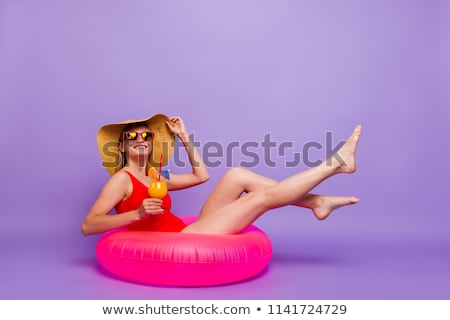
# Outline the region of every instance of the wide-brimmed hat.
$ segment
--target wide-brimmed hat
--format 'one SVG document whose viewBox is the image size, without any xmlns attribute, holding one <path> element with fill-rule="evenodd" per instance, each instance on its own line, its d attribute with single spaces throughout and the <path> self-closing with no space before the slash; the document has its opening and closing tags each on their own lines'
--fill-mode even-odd
<svg viewBox="0 0 450 320">
<path fill-rule="evenodd" d="M 148 165 L 154 167 L 159 167 L 160 165 L 161 153 L 162 155 L 162 165 L 165 165 L 168 161 L 173 152 L 174 146 L 174 135 L 165 123 L 170 120 L 165 114 L 157 114 L 147 118 L 138 120 L 130 120 L 106 125 L 100 128 L 98 132 L 97 139 L 98 148 L 104 168 L 112 175 L 122 168 L 122 154 L 119 149 L 119 142 L 120 136 L 125 127 L 128 125 L 136 123 L 145 123 L 154 134 L 152 151 L 149 157 Z"/>
</svg>

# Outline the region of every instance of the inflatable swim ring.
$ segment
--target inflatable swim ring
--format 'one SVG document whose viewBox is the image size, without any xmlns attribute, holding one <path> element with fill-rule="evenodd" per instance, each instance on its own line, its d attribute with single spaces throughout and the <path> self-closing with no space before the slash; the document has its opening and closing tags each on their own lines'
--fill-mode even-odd
<svg viewBox="0 0 450 320">
<path fill-rule="evenodd" d="M 255 226 L 251 226 L 240 233 L 231 235 L 217 235 L 140 231 L 118 230 L 107 233 L 100 238 L 96 247 L 96 255 L 101 265 L 111 273 L 121 278 L 141 283 L 170 286 L 207 286 L 218 285 L 240 281 L 254 276 L 261 272 L 268 264 L 272 256 L 272 247 L 271 242 L 267 235 Z M 181 217 L 185 223 L 189 224 L 195 221 L 195 217 Z"/>
</svg>

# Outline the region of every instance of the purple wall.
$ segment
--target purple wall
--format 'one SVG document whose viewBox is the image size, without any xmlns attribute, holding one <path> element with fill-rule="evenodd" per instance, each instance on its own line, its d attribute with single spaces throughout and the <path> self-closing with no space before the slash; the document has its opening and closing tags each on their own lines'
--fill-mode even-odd
<svg viewBox="0 0 450 320">
<path fill-rule="evenodd" d="M 444 243 L 448 257 L 450 220 L 449 173 L 446 163 L 449 157 L 450 115 L 449 100 L 449 6 L 447 1 L 215 1 L 2 1 L 0 5 L 0 99 L 3 136 L 0 240 L 5 244 L 1 251 L 9 262 L 2 267 L 14 269 L 13 251 L 36 241 L 45 245 L 62 243 L 76 247 L 80 256 L 90 257 L 97 237 L 83 238 L 79 231 L 82 220 L 109 175 L 101 167 L 96 145 L 96 132 L 101 125 L 130 118 L 142 118 L 155 113 L 181 115 L 198 142 L 218 141 L 225 146 L 233 141 L 262 141 L 268 132 L 276 142 L 289 141 L 294 145 L 287 153 L 288 160 L 310 140 L 325 144 L 325 132 L 333 132 L 333 146 L 348 135 L 357 123 L 364 124 L 364 130 L 358 153 L 358 172 L 352 176 L 334 177 L 317 188 L 316 192 L 360 196 L 361 204 L 338 211 L 325 222 L 317 222 L 308 211 L 296 208 L 284 208 L 270 213 L 257 222 L 274 240 L 276 250 L 283 251 L 283 236 L 298 233 L 315 237 L 330 235 L 352 239 L 389 239 L 402 241 L 435 238 Z M 205 198 L 226 168 L 226 162 L 211 171 L 213 179 L 198 188 L 174 193 L 174 212 L 183 215 L 196 214 Z M 286 158 L 277 157 L 273 150 L 274 169 L 261 162 L 254 171 L 279 179 L 308 168 L 303 162 L 296 168 L 285 168 Z M 235 150 L 233 154 L 234 165 L 248 159 Z M 326 158 L 323 149 L 309 155 L 313 160 Z M 172 161 L 170 167 L 173 172 L 183 172 Z"/>
</svg>

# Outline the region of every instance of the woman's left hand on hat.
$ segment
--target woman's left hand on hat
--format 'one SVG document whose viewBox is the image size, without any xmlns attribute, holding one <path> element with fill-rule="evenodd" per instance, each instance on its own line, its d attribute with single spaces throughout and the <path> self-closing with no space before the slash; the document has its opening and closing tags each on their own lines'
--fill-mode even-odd
<svg viewBox="0 0 450 320">
<path fill-rule="evenodd" d="M 166 123 L 169 128 L 175 135 L 179 136 L 182 134 L 187 134 L 187 131 L 184 124 L 183 120 L 178 116 L 173 116 L 168 119 L 170 120 L 166 122 Z"/>
</svg>

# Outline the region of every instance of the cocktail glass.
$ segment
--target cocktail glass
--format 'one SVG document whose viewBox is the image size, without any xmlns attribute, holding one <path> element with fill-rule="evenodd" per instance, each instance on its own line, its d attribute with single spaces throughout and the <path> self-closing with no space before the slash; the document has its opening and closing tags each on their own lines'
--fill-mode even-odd
<svg viewBox="0 0 450 320">
<path fill-rule="evenodd" d="M 167 192 L 167 185 L 165 181 L 162 181 L 152 180 L 148 188 L 148 192 L 150 197 L 153 198 L 163 199 L 166 196 Z"/>
</svg>

